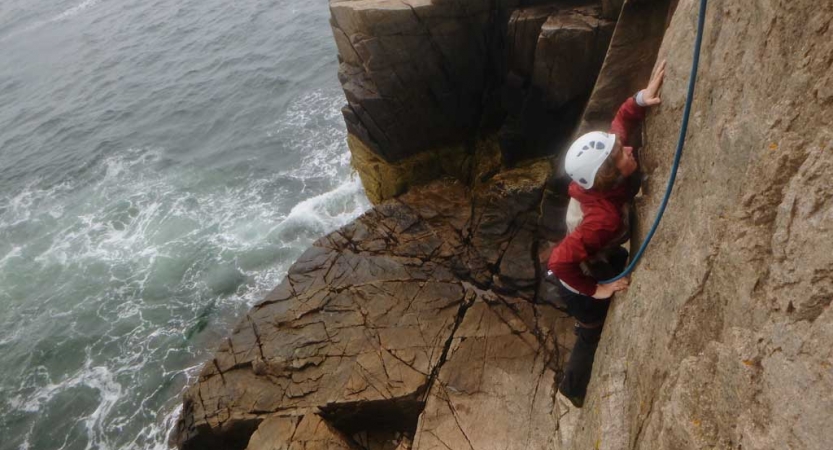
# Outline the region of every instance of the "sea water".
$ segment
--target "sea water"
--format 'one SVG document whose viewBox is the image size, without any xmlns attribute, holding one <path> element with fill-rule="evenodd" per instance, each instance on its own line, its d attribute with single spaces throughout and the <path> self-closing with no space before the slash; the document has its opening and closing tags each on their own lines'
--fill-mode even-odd
<svg viewBox="0 0 833 450">
<path fill-rule="evenodd" d="M 369 206 L 357 178 L 351 174 L 341 107 L 345 102 L 336 77 L 337 58 L 329 26 L 327 0 L 4 0 L 0 5 L 0 449 L 163 449 L 177 417 L 182 391 L 221 340 L 248 309 L 281 280 L 291 263 L 317 238 L 355 218 Z"/>
</svg>

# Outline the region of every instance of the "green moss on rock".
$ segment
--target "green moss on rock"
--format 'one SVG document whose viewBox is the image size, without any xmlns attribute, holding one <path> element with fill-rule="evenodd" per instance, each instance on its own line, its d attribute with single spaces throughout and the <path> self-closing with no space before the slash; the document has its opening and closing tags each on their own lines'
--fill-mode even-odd
<svg viewBox="0 0 833 450">
<path fill-rule="evenodd" d="M 455 144 L 424 151 L 404 160 L 392 163 L 384 160 L 375 153 L 355 135 L 348 133 L 348 143 L 352 156 L 352 165 L 360 176 L 368 198 L 374 204 L 399 196 L 411 187 L 426 184 L 434 180 L 448 177 L 456 179 L 475 189 L 480 185 L 494 178 L 506 178 L 507 184 L 512 185 L 527 178 L 538 179 L 541 175 L 545 177 L 549 174 L 551 165 L 547 159 L 529 160 L 511 169 L 503 167 L 498 137 L 493 134 L 476 139 L 472 145 Z"/>
</svg>

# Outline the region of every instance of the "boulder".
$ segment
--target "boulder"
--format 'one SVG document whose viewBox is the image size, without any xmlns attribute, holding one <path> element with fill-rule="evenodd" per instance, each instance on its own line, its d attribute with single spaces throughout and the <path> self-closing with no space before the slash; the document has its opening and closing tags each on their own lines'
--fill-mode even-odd
<svg viewBox="0 0 833 450">
<path fill-rule="evenodd" d="M 625 0 L 601 0 L 602 10 L 604 18 L 614 20 L 618 18 L 624 3 L 627 1 Z"/>
<path fill-rule="evenodd" d="M 598 6 L 583 6 L 579 3 L 560 2 L 552 5 L 517 9 L 511 16 L 507 34 L 508 62 L 510 71 L 503 88 L 503 106 L 507 113 L 499 132 L 503 161 L 508 167 L 524 159 L 551 155 L 562 148 L 571 135 L 604 58 L 615 22 L 599 18 L 602 12 Z"/>
<path fill-rule="evenodd" d="M 411 440 L 406 436 L 400 433 L 380 433 L 372 435 L 365 433 L 360 433 L 350 436 L 337 429 L 316 413 L 302 416 L 275 416 L 265 419 L 251 437 L 246 450 L 354 450 L 358 448 L 366 450 L 411 450 Z"/>
<path fill-rule="evenodd" d="M 490 3 L 479 0 L 440 1 L 418 0 L 330 0 L 331 23 L 339 54 L 339 76 L 347 101 L 343 113 L 350 138 L 348 142 L 359 174 L 374 203 L 399 195 L 408 188 L 449 174 L 467 182 L 469 178 L 467 160 L 473 152 L 471 141 L 486 138 L 499 129 L 503 163 L 509 168 L 524 160 L 551 154 L 570 135 L 605 53 L 614 22 L 600 18 L 603 11 L 596 0 L 498 0 Z M 508 74 L 521 80 L 518 88 L 503 84 Z"/>
<path fill-rule="evenodd" d="M 315 414 L 310 414 L 305 416 L 295 417 L 286 417 L 276 416 L 265 419 L 252 436 L 245 450 L 288 450 L 292 449 L 315 450 L 349 450 L 353 449 L 349 438 L 335 429 Z"/>
</svg>

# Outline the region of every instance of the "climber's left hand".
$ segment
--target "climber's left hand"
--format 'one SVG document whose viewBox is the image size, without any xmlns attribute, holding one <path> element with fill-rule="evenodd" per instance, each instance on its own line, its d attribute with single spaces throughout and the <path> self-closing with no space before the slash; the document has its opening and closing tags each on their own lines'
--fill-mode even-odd
<svg viewBox="0 0 833 450">
<path fill-rule="evenodd" d="M 662 60 L 656 68 L 648 85 L 643 91 L 642 96 L 642 100 L 645 106 L 653 106 L 661 103 L 659 91 L 662 85 L 665 73 L 666 60 Z"/>
</svg>

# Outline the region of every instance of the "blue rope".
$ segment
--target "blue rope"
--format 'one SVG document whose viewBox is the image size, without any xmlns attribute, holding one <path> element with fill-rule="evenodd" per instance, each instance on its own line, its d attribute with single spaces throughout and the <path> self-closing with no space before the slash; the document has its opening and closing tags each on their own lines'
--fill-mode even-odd
<svg viewBox="0 0 833 450">
<path fill-rule="evenodd" d="M 688 90 L 677 147 L 669 179 L 667 184 L 666 191 L 654 222 L 648 234 L 629 264 L 622 273 L 613 278 L 598 282 L 601 284 L 611 283 L 628 275 L 639 261 L 657 229 L 667 205 L 673 188 L 683 149 L 688 125 L 690 111 L 694 93 L 705 19 L 707 0 L 701 0 L 699 13 L 697 34 L 694 49 L 694 53 L 688 88 Z"/>
</svg>

